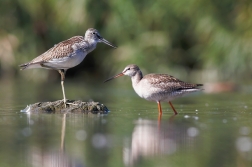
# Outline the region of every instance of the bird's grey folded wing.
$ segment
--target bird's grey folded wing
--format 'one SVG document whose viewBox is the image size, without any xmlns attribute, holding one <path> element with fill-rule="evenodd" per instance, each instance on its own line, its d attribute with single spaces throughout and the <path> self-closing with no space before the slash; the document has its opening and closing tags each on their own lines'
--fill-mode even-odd
<svg viewBox="0 0 252 167">
<path fill-rule="evenodd" d="M 78 44 L 84 40 L 84 37 L 80 36 L 75 36 L 71 38 L 61 42 L 55 45 L 47 51 L 34 59 L 28 64 L 36 64 L 46 62 L 51 60 L 52 59 L 58 58 L 62 58 L 67 56 L 74 52 L 74 50 L 75 50 L 79 49 Z"/>
<path fill-rule="evenodd" d="M 144 77 L 148 77 L 152 78 L 148 81 L 150 81 L 150 84 L 155 85 L 155 87 L 166 90 L 171 90 L 171 91 L 183 89 L 188 89 L 197 88 L 197 87 L 202 85 L 198 84 L 193 84 L 184 82 L 170 75 L 166 74 L 149 74 Z"/>
</svg>

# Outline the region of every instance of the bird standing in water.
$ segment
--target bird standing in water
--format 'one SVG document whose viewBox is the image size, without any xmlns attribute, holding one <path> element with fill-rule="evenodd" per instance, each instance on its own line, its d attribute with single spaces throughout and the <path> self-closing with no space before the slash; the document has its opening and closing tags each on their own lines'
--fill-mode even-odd
<svg viewBox="0 0 252 167">
<path fill-rule="evenodd" d="M 180 97 L 186 94 L 202 90 L 202 89 L 198 88 L 199 86 L 203 86 L 203 84 L 193 84 L 184 82 L 172 76 L 165 74 L 150 74 L 143 76 L 143 75 L 140 69 L 137 65 L 132 64 L 127 66 L 126 66 L 124 70 L 120 73 L 106 80 L 105 82 L 121 76 L 126 75 L 131 77 L 132 85 L 135 91 L 140 97 L 145 99 L 149 101 L 154 101 L 158 103 L 158 107 L 159 115 L 162 115 L 161 101 L 163 101 L 168 102 L 173 110 L 175 115 L 177 115 L 178 114 L 171 102 L 174 98 Z"/>
<path fill-rule="evenodd" d="M 86 56 L 86 55 L 92 51 L 96 48 L 97 43 L 102 42 L 114 48 L 118 48 L 116 46 L 112 44 L 101 36 L 97 30 L 92 28 L 89 28 L 86 32 L 84 37 L 82 36 L 75 36 L 71 38 L 61 42 L 57 44 L 46 52 L 35 58 L 31 61 L 27 63 L 20 65 L 21 69 L 22 70 L 36 68 L 43 68 L 56 70 L 60 73 L 61 77 L 61 83 L 63 95 L 64 102 L 66 107 L 66 100 L 64 87 L 64 83 L 66 71 L 70 68 L 74 67 L 81 63 Z"/>
</svg>

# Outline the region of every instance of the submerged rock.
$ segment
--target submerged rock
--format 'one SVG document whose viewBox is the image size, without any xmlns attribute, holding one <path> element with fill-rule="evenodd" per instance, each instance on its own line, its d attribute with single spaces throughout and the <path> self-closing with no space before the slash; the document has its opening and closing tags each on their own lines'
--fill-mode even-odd
<svg viewBox="0 0 252 167">
<path fill-rule="evenodd" d="M 36 113 L 79 113 L 90 114 L 88 113 L 97 114 L 107 114 L 109 110 L 108 109 L 105 105 L 98 102 L 85 102 L 78 100 L 67 100 L 66 104 L 66 108 L 62 99 L 57 101 L 51 102 L 39 102 L 28 106 L 23 110 L 21 110 L 21 112 Z"/>
</svg>

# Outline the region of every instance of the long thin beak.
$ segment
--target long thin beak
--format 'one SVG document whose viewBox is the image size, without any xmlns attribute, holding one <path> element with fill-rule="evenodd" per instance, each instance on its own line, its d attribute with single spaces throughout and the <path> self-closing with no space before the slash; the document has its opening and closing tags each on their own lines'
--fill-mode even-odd
<svg viewBox="0 0 252 167">
<path fill-rule="evenodd" d="M 120 73 L 104 81 L 104 83 L 116 78 L 124 75 L 123 73 Z"/>
<path fill-rule="evenodd" d="M 118 47 L 114 45 L 102 37 L 100 37 L 100 41 L 114 48 L 116 48 Z"/>
</svg>

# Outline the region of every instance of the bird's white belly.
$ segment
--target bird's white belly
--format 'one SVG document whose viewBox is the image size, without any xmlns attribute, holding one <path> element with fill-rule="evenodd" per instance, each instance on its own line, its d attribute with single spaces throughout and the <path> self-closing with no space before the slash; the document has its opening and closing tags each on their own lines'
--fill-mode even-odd
<svg viewBox="0 0 252 167">
<path fill-rule="evenodd" d="M 164 95 L 163 93 L 162 95 L 162 90 L 160 90 L 156 88 L 152 88 L 146 89 L 142 87 L 138 87 L 138 89 L 135 89 L 135 91 L 140 97 L 145 99 L 149 101 L 164 101 L 166 97 L 167 99 L 168 95 L 169 94 Z"/>
<path fill-rule="evenodd" d="M 135 91 L 140 97 L 145 99 L 149 101 L 165 101 L 167 102 L 179 97 L 181 97 L 189 93 L 194 92 L 200 91 L 200 89 L 195 89 L 179 90 L 175 91 L 163 90 L 159 88 L 150 87 L 147 89 L 146 89 L 143 87 L 138 87 L 138 89 L 136 89 L 134 88 Z"/>
<path fill-rule="evenodd" d="M 68 69 L 76 66 L 81 63 L 86 56 L 87 54 L 80 50 L 68 56 L 62 58 L 58 58 L 52 59 L 46 63 L 43 64 L 45 65 L 53 68 L 60 69 Z"/>
</svg>

